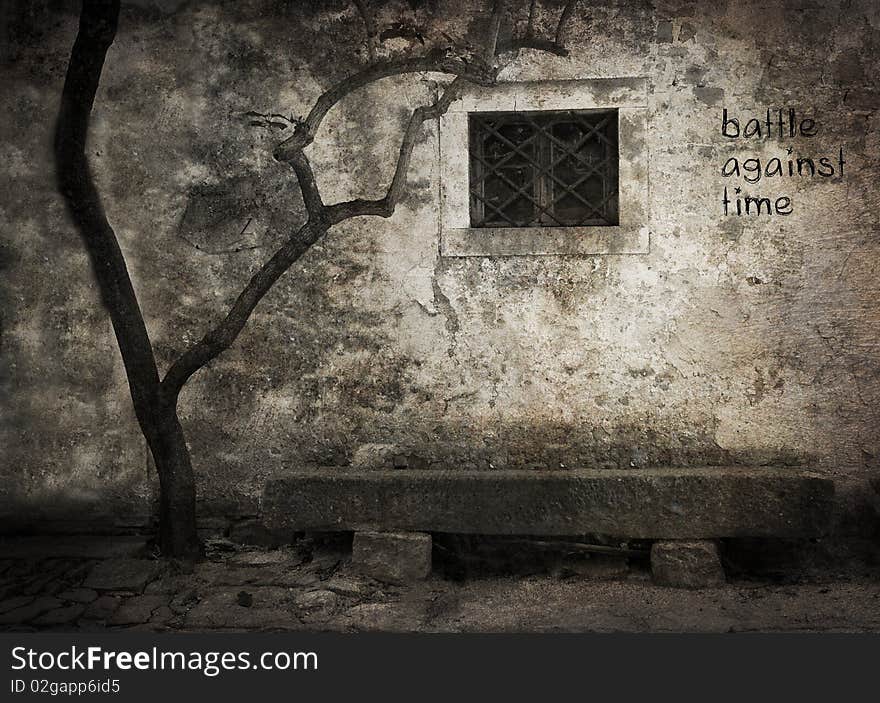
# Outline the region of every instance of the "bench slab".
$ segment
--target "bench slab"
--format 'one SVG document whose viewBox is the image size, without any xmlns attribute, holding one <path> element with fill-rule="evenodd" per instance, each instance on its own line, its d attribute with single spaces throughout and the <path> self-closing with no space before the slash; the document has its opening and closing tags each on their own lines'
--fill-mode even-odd
<svg viewBox="0 0 880 703">
<path fill-rule="evenodd" d="M 319 469 L 286 473 L 267 481 L 263 496 L 263 518 L 269 527 L 297 531 L 404 531 L 499 535 L 569 535 L 598 534 L 639 539 L 706 539 L 740 537 L 814 537 L 825 533 L 832 509 L 834 486 L 831 480 L 799 468 L 727 467 L 608 470 L 485 470 L 394 470 L 354 471 L 343 469 Z"/>
</svg>

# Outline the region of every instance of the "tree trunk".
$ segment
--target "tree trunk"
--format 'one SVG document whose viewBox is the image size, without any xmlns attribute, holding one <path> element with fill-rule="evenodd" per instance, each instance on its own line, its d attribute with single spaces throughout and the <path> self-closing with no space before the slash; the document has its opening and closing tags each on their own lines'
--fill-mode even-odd
<svg viewBox="0 0 880 703">
<path fill-rule="evenodd" d="M 196 528 L 195 485 L 189 451 L 184 433 L 175 410 L 171 410 L 164 415 L 149 434 L 148 441 L 155 463 L 160 485 L 159 542 L 163 556 L 186 559 L 196 559 L 201 556 L 202 551 Z"/>
<path fill-rule="evenodd" d="M 88 251 L 104 305 L 111 319 L 125 368 L 136 416 L 153 455 L 160 482 L 160 547 L 164 556 L 187 559 L 199 558 L 201 552 L 195 521 L 195 486 L 188 448 L 176 411 L 176 388 L 173 403 L 162 402 L 159 377 L 152 346 L 118 240 L 107 218 L 90 170 L 85 150 L 91 112 L 107 52 L 115 39 L 120 8 L 120 0 L 83 0 L 79 29 L 68 66 L 56 128 L 55 149 L 59 187 Z"/>
</svg>

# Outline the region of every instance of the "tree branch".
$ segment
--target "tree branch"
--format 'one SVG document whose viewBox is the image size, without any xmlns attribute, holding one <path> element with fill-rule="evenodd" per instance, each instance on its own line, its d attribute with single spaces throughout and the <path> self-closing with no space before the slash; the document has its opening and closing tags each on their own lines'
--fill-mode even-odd
<svg viewBox="0 0 880 703">
<path fill-rule="evenodd" d="M 377 31 L 370 12 L 365 0 L 353 0 L 364 22 L 367 38 L 368 53 L 371 61 L 375 61 L 377 44 Z"/>
<path fill-rule="evenodd" d="M 192 375 L 228 348 L 235 340 L 245 325 L 256 306 L 277 281 L 327 230 L 327 223 L 310 221 L 305 224 L 279 249 L 261 267 L 248 282 L 223 320 L 195 344 L 188 349 L 172 364 L 161 383 L 160 393 L 164 402 L 170 404 L 175 403 L 178 395 L 183 386 Z"/>
<path fill-rule="evenodd" d="M 504 3 L 503 0 L 493 0 L 492 4 L 491 17 L 489 26 L 488 39 L 486 47 L 486 58 L 488 63 L 494 63 L 494 59 L 497 54 L 497 48 L 503 16 Z"/>
<path fill-rule="evenodd" d="M 554 41 L 537 37 L 513 39 L 503 42 L 498 45 L 497 52 L 499 56 L 504 54 L 518 51 L 522 49 L 533 49 L 553 54 L 562 57 L 567 57 L 569 54 L 568 50 Z"/>
<path fill-rule="evenodd" d="M 575 6 L 578 0 L 567 0 L 559 19 L 557 26 L 555 37 L 555 43 L 560 46 L 564 46 L 565 32 Z"/>
<path fill-rule="evenodd" d="M 276 159 L 280 161 L 288 161 L 293 152 L 301 150 L 313 141 L 322 121 L 333 106 L 350 93 L 371 83 L 387 77 L 423 72 L 436 72 L 459 76 L 477 84 L 488 85 L 494 81 L 495 71 L 487 64 L 470 60 L 466 57 L 457 55 L 453 49 L 435 49 L 424 56 L 418 57 L 395 59 L 374 64 L 345 79 L 321 95 L 304 121 L 296 126 L 293 135 L 279 144 L 274 153 Z"/>
<path fill-rule="evenodd" d="M 302 150 L 296 150 L 287 160 L 291 165 L 296 175 L 302 194 L 304 203 L 310 219 L 315 222 L 320 222 L 324 220 L 326 209 L 319 191 L 310 162 Z"/>
<path fill-rule="evenodd" d="M 526 37 L 530 38 L 534 36 L 534 32 L 536 16 L 536 0 L 531 0 L 530 2 L 527 25 L 526 33 Z"/>
<path fill-rule="evenodd" d="M 458 96 L 465 79 L 458 76 L 447 85 L 440 97 L 432 104 L 418 107 L 413 111 L 402 139 L 394 174 L 385 196 L 376 200 L 357 199 L 328 206 L 327 210 L 329 223 L 335 224 L 356 216 L 367 215 L 375 215 L 388 218 L 393 214 L 398 203 L 403 194 L 412 153 L 422 126 L 428 120 L 438 118 L 443 115 Z"/>
<path fill-rule="evenodd" d="M 85 152 L 90 118 L 106 55 L 116 36 L 120 6 L 119 0 L 84 0 L 77 34 L 66 74 L 56 126 L 54 147 L 57 166 L 58 185 L 87 250 L 102 298 L 114 329 L 130 388 L 135 412 L 146 435 L 154 429 L 155 396 L 159 381 L 153 350 L 117 237 L 106 216 Z"/>
</svg>

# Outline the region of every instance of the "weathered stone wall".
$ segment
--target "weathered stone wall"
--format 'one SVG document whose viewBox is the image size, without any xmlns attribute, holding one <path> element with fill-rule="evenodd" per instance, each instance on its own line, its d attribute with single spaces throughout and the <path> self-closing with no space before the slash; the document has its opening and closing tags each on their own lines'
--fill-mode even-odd
<svg viewBox="0 0 880 703">
<path fill-rule="evenodd" d="M 876 74 L 880 66 L 880 9 L 873 0 L 582 2 L 569 33 L 570 58 L 525 51 L 502 75 L 509 81 L 634 76 L 648 80 L 650 253 L 633 255 L 440 258 L 437 126 L 431 124 L 415 151 L 407 198 L 390 221 L 364 218 L 335 228 L 286 275 L 260 306 L 234 348 L 193 379 L 180 400 L 206 516 L 253 514 L 265 479 L 284 467 L 323 465 L 496 468 L 791 463 L 811 465 L 838 478 L 844 518 L 862 519 L 870 502 L 869 481 L 878 475 L 880 380 L 878 144 Z M 122 243 L 162 368 L 219 317 L 261 261 L 303 217 L 294 175 L 270 158 L 278 134 L 248 125 L 247 110 L 303 115 L 321 91 L 366 61 L 364 26 L 352 2 L 163 2 L 126 4 L 97 97 L 90 153 L 110 219 Z M 0 351 L 2 479 L 0 511 L 9 524 L 45 517 L 137 523 L 150 514 L 156 480 L 134 419 L 115 341 L 92 282 L 86 255 L 54 189 L 51 144 L 53 120 L 76 22 L 75 7 L 12 3 L 6 13 L 2 113 L 2 347 Z M 351 96 L 334 110 L 310 150 L 326 200 L 379 195 L 390 177 L 405 118 L 433 93 L 425 75 L 385 80 Z M 375 18 L 387 31 L 381 56 L 480 33 L 483 2 L 427 1 L 387 3 Z M 847 163 L 843 178 L 767 178 L 752 186 L 719 173 L 728 156 L 836 155 L 842 145 Z M 820 131 L 812 138 L 733 141 L 720 135 L 722 107 L 745 119 L 790 106 L 815 119 Z M 792 197 L 791 216 L 724 217 L 721 200 L 723 187 L 745 186 L 743 193 Z M 550 32 L 562 4 L 546 1 L 537 23 Z"/>
</svg>

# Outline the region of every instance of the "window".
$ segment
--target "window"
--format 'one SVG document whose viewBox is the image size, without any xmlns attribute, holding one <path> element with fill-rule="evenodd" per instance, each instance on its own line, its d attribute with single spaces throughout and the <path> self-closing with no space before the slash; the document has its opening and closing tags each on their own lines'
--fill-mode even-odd
<svg viewBox="0 0 880 703">
<path fill-rule="evenodd" d="M 439 183 L 440 189 L 439 254 L 446 257 L 569 256 L 649 254 L 652 222 L 650 211 L 650 161 L 648 121 L 648 82 L 642 76 L 567 80 L 514 81 L 487 86 L 467 85 L 439 121 Z"/>
<path fill-rule="evenodd" d="M 470 192 L 470 218 L 472 227 L 613 226 L 618 224 L 618 165 L 617 110 L 603 111 L 478 112 L 469 114 Z"/>
</svg>

